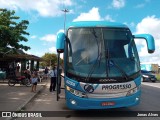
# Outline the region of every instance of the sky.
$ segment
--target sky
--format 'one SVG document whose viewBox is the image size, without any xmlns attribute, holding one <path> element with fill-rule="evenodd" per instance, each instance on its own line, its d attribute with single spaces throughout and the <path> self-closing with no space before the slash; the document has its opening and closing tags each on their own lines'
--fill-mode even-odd
<svg viewBox="0 0 160 120">
<path fill-rule="evenodd" d="M 67 9 L 70 11 L 66 15 L 66 24 L 70 22 L 77 21 L 89 21 L 89 20 L 93 21 L 97 20 L 113 22 L 118 22 L 126 24 L 130 29 L 133 34 L 139 34 L 143 33 L 152 34 L 155 40 L 156 49 L 154 54 L 148 54 L 147 49 L 146 40 L 135 40 L 140 58 L 141 62 L 147 62 L 158 63 L 160 66 L 160 11 L 160 0 L 0 0 L 0 8 L 6 8 L 10 10 L 15 10 L 16 14 L 14 15 L 20 16 L 20 20 L 28 20 L 30 23 L 27 30 L 30 34 L 27 38 L 28 38 L 28 42 L 22 43 L 32 48 L 30 50 L 26 51 L 28 54 L 32 54 L 40 57 L 47 53 L 56 53 L 56 37 L 58 32 L 63 31 L 64 27 L 64 13 L 62 10 Z"/>
</svg>

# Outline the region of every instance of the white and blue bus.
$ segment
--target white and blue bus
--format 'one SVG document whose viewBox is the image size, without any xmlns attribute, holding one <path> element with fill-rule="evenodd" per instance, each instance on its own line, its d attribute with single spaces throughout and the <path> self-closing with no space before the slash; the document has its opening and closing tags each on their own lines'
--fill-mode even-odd
<svg viewBox="0 0 160 120">
<path fill-rule="evenodd" d="M 58 55 L 58 62 L 59 60 L 60 53 L 64 53 L 64 74 L 65 92 L 66 104 L 68 108 L 73 109 L 81 110 L 90 109 L 103 109 L 125 107 L 133 106 L 137 105 L 140 101 L 141 91 L 141 81 L 140 62 L 137 50 L 134 39 L 145 39 L 147 43 L 149 53 L 153 53 L 155 49 L 154 39 L 151 35 L 147 34 L 143 34 L 133 35 L 129 29 L 126 25 L 120 23 L 116 23 L 101 21 L 85 21 L 81 22 L 73 22 L 69 24 L 66 28 L 66 33 L 58 33 L 56 47 Z M 60 81 L 58 76 L 57 85 L 57 95 L 58 97 L 60 87 L 59 86 Z M 59 68 L 59 61 L 58 63 L 58 70 Z"/>
</svg>

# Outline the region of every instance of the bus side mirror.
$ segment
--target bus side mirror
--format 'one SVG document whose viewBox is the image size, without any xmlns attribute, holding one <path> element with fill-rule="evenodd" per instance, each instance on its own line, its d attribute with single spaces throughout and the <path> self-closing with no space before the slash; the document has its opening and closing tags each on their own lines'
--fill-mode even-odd
<svg viewBox="0 0 160 120">
<path fill-rule="evenodd" d="M 138 35 L 133 35 L 134 38 L 139 39 L 145 39 L 146 40 L 148 49 L 148 53 L 153 53 L 155 50 L 155 44 L 153 36 L 149 34 L 136 34 Z"/>
<path fill-rule="evenodd" d="M 62 32 L 60 32 L 59 34 L 58 32 L 56 44 L 56 48 L 58 53 L 63 53 L 64 51 L 64 45 L 66 37 L 64 33 Z"/>
</svg>

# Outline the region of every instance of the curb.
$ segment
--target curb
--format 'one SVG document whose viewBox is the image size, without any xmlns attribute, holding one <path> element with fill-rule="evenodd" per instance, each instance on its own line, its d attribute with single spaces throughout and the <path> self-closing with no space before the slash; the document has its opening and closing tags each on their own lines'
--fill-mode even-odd
<svg viewBox="0 0 160 120">
<path fill-rule="evenodd" d="M 46 85 L 47 84 L 43 85 L 42 85 L 40 89 L 34 94 L 27 99 L 24 103 L 25 104 L 23 104 L 15 111 L 23 111 L 23 108 L 31 101 L 40 93 L 42 92 L 40 91 L 43 91 L 45 89 Z"/>
</svg>

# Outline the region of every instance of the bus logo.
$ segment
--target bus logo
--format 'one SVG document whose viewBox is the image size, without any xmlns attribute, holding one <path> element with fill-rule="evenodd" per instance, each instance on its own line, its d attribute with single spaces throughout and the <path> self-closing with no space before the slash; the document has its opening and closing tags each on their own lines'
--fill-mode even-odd
<svg viewBox="0 0 160 120">
<path fill-rule="evenodd" d="M 91 85 L 85 85 L 84 88 L 85 91 L 91 93 L 95 92 L 94 91 L 94 87 Z"/>
</svg>

